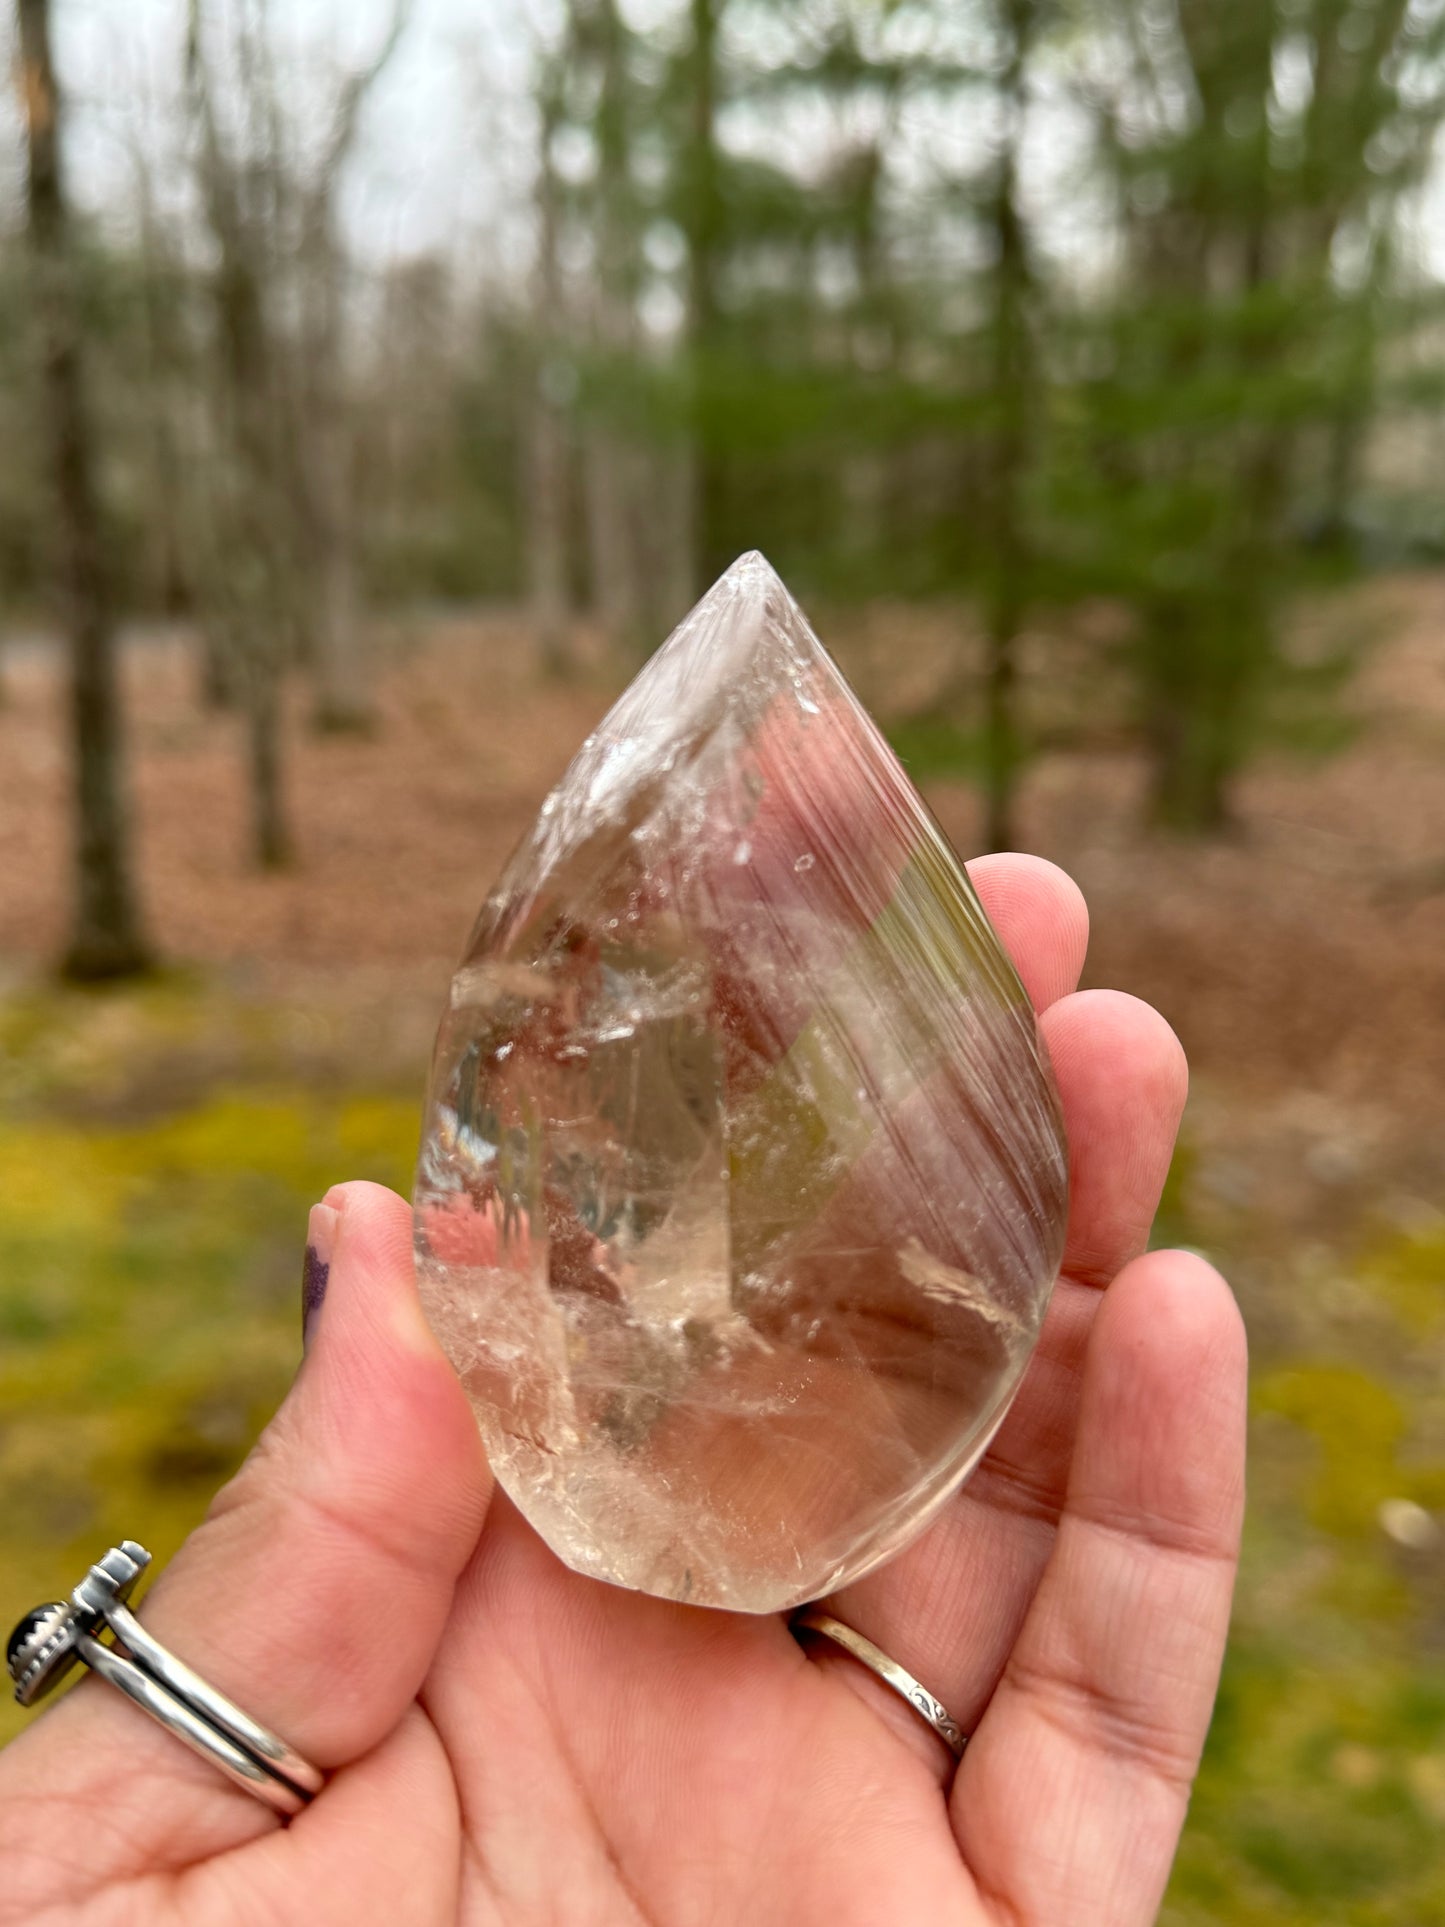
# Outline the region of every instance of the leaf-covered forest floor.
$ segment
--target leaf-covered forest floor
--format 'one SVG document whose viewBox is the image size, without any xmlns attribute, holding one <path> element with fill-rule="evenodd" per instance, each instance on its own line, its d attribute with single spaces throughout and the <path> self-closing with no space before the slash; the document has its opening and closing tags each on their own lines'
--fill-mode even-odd
<svg viewBox="0 0 1445 1927">
<path fill-rule="evenodd" d="M 1233 1642 L 1203 1775 L 1164 1917 L 1171 1927 L 1418 1927 L 1445 1915 L 1445 936 L 1445 579 L 1380 582 L 1299 620 L 1302 656 L 1324 627 L 1352 626 L 1374 646 L 1346 702 L 1353 730 L 1327 761 L 1282 740 L 1241 786 L 1236 834 L 1199 848 L 1151 840 L 1138 829 L 1143 768 L 1109 740 L 1041 756 L 1024 784 L 1019 841 L 1069 866 L 1090 895 L 1095 925 L 1087 981 L 1120 985 L 1160 1004 L 1191 1049 L 1196 1083 L 1159 1235 L 1207 1249 L 1237 1285 L 1254 1354 L 1251 1508 Z M 430 1034 L 453 956 L 502 858 L 610 693 L 600 668 L 559 687 L 537 679 L 523 630 L 501 615 L 421 621 L 387 635 L 380 720 L 371 738 L 309 736 L 295 713 L 291 795 L 301 860 L 280 878 L 248 871 L 238 725 L 195 708 L 190 658 L 177 640 L 144 640 L 127 659 L 146 902 L 169 968 L 151 984 L 104 996 L 55 989 L 43 971 L 63 931 L 66 827 L 61 687 L 46 651 L 0 656 L 0 1623 L 53 1590 L 121 1531 L 169 1554 L 275 1405 L 299 1354 L 299 1254 L 307 1206 L 340 1175 L 407 1185 Z M 916 700 L 948 622 L 882 610 L 824 628 L 870 702 L 887 713 Z M 1038 696 L 1066 717 L 1092 667 L 1060 676 L 1068 642 L 1037 639 Z M 944 776 L 927 791 L 959 848 L 971 848 L 978 815 L 968 787 Z"/>
</svg>

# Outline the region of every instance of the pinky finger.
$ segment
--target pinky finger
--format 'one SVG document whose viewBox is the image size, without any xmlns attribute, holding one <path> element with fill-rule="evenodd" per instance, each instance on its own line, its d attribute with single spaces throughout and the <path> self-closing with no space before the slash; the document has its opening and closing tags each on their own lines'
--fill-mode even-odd
<svg viewBox="0 0 1445 1927">
<path fill-rule="evenodd" d="M 960 1847 L 983 1894 L 995 1898 L 1004 1917 L 1021 1923 L 1069 1921 L 1071 1927 L 1131 1927 L 1154 1921 L 1176 1848 L 1215 1695 L 1228 1624 L 1243 1502 L 1245 1351 L 1243 1328 L 1228 1288 L 1208 1264 L 1183 1252 L 1158 1252 L 1129 1265 L 1107 1292 L 1090 1340 L 1073 1468 L 1054 1550 L 1009 1662 L 955 1782 L 951 1810 Z"/>
</svg>

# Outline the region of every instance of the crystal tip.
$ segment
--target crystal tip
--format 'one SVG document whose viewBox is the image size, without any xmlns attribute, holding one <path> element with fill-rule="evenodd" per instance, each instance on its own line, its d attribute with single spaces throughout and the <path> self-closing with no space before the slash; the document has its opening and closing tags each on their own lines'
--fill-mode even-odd
<svg viewBox="0 0 1445 1927">
<path fill-rule="evenodd" d="M 775 584 L 781 586 L 781 578 L 774 567 L 760 550 L 752 549 L 739 555 L 724 572 L 719 579 L 721 583 L 736 584 L 756 584 L 770 587 Z"/>
</svg>

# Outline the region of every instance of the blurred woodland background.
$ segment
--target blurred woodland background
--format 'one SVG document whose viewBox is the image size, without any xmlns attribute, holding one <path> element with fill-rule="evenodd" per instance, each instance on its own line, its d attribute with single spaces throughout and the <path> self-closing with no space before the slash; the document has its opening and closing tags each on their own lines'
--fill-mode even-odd
<svg viewBox="0 0 1445 1927">
<path fill-rule="evenodd" d="M 1092 980 L 1155 1000 L 1190 1047 L 1197 1079 L 1159 1235 L 1208 1248 L 1237 1283 L 1255 1358 L 1252 1504 L 1234 1647 L 1166 1922 L 1414 1927 L 1445 1917 L 1445 0 L 288 0 L 6 0 L 3 57 L 17 79 L 0 115 L 0 1618 L 13 1617 L 124 1530 L 167 1553 L 250 1443 L 295 1367 L 304 1208 L 341 1175 L 408 1185 L 429 1037 L 453 958 L 506 850 L 619 686 L 737 551 L 760 546 L 799 594 L 964 853 L 1014 844 L 1065 863 L 1093 902 Z"/>
</svg>

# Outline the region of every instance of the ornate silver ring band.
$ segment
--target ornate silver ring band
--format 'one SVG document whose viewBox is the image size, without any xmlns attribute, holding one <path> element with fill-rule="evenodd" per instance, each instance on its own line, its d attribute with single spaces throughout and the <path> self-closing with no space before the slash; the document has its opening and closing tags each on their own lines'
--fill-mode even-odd
<svg viewBox="0 0 1445 1927">
<path fill-rule="evenodd" d="M 961 1758 L 968 1739 L 940 1702 L 915 1677 L 862 1634 L 821 1610 L 807 1608 L 794 1615 L 790 1623 L 794 1631 L 809 1631 L 825 1637 L 865 1665 L 925 1720 L 956 1758 Z"/>
<path fill-rule="evenodd" d="M 124 1541 L 90 1569 L 66 1602 L 51 1602 L 35 1608 L 18 1623 L 7 1644 L 7 1663 L 19 1704 L 31 1706 L 56 1686 L 78 1662 L 86 1664 L 200 1756 L 280 1815 L 295 1815 L 323 1785 L 322 1773 L 270 1730 L 256 1722 L 153 1638 L 129 1610 L 127 1602 L 151 1555 L 136 1542 Z"/>
</svg>

